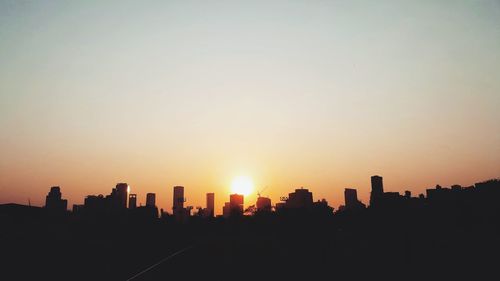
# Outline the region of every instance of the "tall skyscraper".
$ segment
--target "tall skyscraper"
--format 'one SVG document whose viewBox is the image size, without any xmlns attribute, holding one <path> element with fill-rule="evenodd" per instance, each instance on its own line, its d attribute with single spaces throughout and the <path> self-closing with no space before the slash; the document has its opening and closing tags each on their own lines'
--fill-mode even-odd
<svg viewBox="0 0 500 281">
<path fill-rule="evenodd" d="M 230 211 L 230 204 L 229 202 L 225 202 L 224 206 L 223 207 L 223 216 L 224 218 L 228 218 L 229 217 L 231 212 Z"/>
<path fill-rule="evenodd" d="M 231 216 L 239 215 L 243 215 L 244 207 L 244 196 L 240 194 L 231 194 L 230 197 L 229 207 Z"/>
<path fill-rule="evenodd" d="M 348 208 L 352 208 L 354 207 L 358 204 L 357 191 L 356 189 L 346 188 L 344 192 L 345 202 L 345 207 Z"/>
<path fill-rule="evenodd" d="M 51 187 L 51 189 L 46 197 L 46 201 L 45 208 L 55 211 L 66 211 L 67 209 L 67 200 L 63 199 L 62 200 L 62 195 L 60 191 L 60 187 L 58 186 Z"/>
<path fill-rule="evenodd" d="M 126 208 L 127 206 L 127 201 L 129 189 L 129 185 L 126 183 L 118 183 L 116 186 L 116 193 L 117 199 L 119 202 L 120 207 Z"/>
<path fill-rule="evenodd" d="M 214 215 L 214 209 L 215 211 L 214 204 L 214 193 L 207 193 L 206 196 L 206 200 L 207 200 L 206 204 L 206 208 L 207 214 L 209 217 L 213 217 Z"/>
<path fill-rule="evenodd" d="M 149 207 L 156 207 L 156 197 L 155 193 L 147 193 L 146 200 L 146 206 Z"/>
<path fill-rule="evenodd" d="M 174 216 L 183 216 L 184 214 L 184 204 L 185 200 L 184 195 L 184 187 L 182 186 L 174 186 L 173 191 L 173 212 Z"/>
<path fill-rule="evenodd" d="M 370 198 L 370 206 L 374 206 L 378 204 L 382 198 L 384 193 L 383 186 L 383 178 L 377 175 L 371 177 L 371 189 L 372 187 Z"/>
<path fill-rule="evenodd" d="M 137 195 L 135 194 L 129 194 L 129 206 L 128 204 L 129 209 L 135 209 L 137 206 Z"/>
</svg>

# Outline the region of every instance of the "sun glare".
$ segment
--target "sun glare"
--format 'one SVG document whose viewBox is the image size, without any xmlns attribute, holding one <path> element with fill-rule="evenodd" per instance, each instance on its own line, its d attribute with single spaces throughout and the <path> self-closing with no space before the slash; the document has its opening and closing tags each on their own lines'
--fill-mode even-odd
<svg viewBox="0 0 500 281">
<path fill-rule="evenodd" d="M 252 193 L 254 188 L 253 182 L 251 178 L 244 176 L 240 176 L 234 179 L 233 180 L 231 186 L 231 193 L 241 194 L 242 195 L 246 196 Z"/>
</svg>

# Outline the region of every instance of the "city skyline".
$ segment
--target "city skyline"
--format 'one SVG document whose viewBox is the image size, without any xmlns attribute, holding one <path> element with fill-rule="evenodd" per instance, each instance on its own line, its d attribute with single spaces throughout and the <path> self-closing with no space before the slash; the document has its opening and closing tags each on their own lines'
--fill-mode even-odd
<svg viewBox="0 0 500 281">
<path fill-rule="evenodd" d="M 134 3 L 87 1 L 81 3 L 0 1 L 0 204 L 12 202 L 42 206 L 48 186 L 61 186 L 69 206 L 82 203 L 83 196 L 106 192 L 118 182 L 128 182 L 141 203 L 148 192 L 156 193 L 157 206 L 171 210 L 171 186 L 185 185 L 189 205 L 204 205 L 206 192 L 215 192 L 216 207 L 224 204 L 234 178 L 244 176 L 252 179 L 256 189 L 249 199 L 256 202 L 256 193 L 267 186 L 264 195 L 275 199 L 300 186 L 314 190 L 315 198 L 325 198 L 333 207 L 341 204 L 345 188 L 356 188 L 358 198 L 366 204 L 369 200 L 370 175 L 384 174 L 386 189 L 403 193 L 406 189 L 418 194 L 435 185 L 469 184 L 500 176 L 500 55 L 500 4 L 496 1 L 395 1 L 357 2 L 268 1 L 201 3 L 181 1 Z"/>
<path fill-rule="evenodd" d="M 167 276 L 189 280 L 221 274 L 221 280 L 231 280 L 257 260 L 260 270 L 251 270 L 245 274 L 259 281 L 265 271 L 267 277 L 293 279 L 299 275 L 323 277 L 334 270 L 337 276 L 359 277 L 361 281 L 370 277 L 439 276 L 463 276 L 464 272 L 477 276 L 492 276 L 496 260 L 491 258 L 498 250 L 500 179 L 491 179 L 476 183 L 472 186 L 437 186 L 416 197 L 409 190 L 402 195 L 384 188 L 383 177 L 375 175 L 371 177 L 371 195 L 369 207 L 360 202 L 355 189 L 345 188 L 345 205 L 335 211 L 323 200 L 314 201 L 312 191 L 304 188 L 295 189 L 272 208 L 269 198 L 259 197 L 256 208 L 243 209 L 244 195 L 232 194 L 224 206 L 223 216 L 214 217 L 212 213 L 213 193 L 207 194 L 207 208 L 201 208 L 194 214 L 190 214 L 192 207 L 185 206 L 184 187 L 175 185 L 172 189 L 175 208 L 171 214 L 158 213 L 153 192 L 148 194 L 148 205 L 136 207 L 136 198 L 126 183 L 117 183 L 108 196 L 86 196 L 84 206 L 74 206 L 72 212 L 65 211 L 67 201 L 62 196 L 60 187 L 50 187 L 44 208 L 17 204 L 0 204 L 0 212 L 7 242 L 1 259 L 8 265 L 2 276 L 17 276 L 21 281 L 43 276 L 55 280 L 77 279 L 86 281 L 93 276 L 108 280 L 161 280 Z M 28 264 L 38 270 L 20 270 Z M 282 271 L 292 265 L 297 265 L 296 269 Z M 75 269 L 81 269 L 76 276 Z"/>
<path fill-rule="evenodd" d="M 215 197 L 215 214 L 222 214 L 221 210 L 228 196 L 235 193 L 231 191 L 231 182 L 229 181 L 226 186 L 213 189 L 215 190 L 192 187 L 181 184 L 173 184 L 169 186 L 154 189 L 146 187 L 137 186 L 125 180 L 118 180 L 115 182 L 127 182 L 131 189 L 131 193 L 137 194 L 137 206 L 146 204 L 146 194 L 151 193 L 156 194 L 156 200 L 158 208 L 166 211 L 171 212 L 173 207 L 171 189 L 174 186 L 184 186 L 187 200 L 186 205 L 193 206 L 204 206 L 206 193 L 213 193 L 223 195 Z M 84 191 L 74 192 L 70 186 L 55 183 L 48 186 L 37 186 L 41 189 L 39 197 L 35 192 L 33 197 L 20 198 L 20 196 L 13 196 L 20 200 L 9 200 L 7 196 L 0 197 L 0 204 L 11 203 L 26 204 L 30 204 L 34 206 L 43 206 L 46 189 L 51 186 L 59 186 L 65 190 L 65 197 L 68 201 L 68 210 L 74 204 L 78 205 L 83 204 L 85 196 L 90 195 L 104 195 L 117 183 L 112 183 L 98 187 L 88 188 L 89 194 Z M 315 192 L 315 200 L 326 199 L 330 206 L 337 208 L 344 203 L 344 188 L 353 188 L 357 190 L 358 198 L 364 203 L 368 205 L 370 201 L 371 183 L 368 176 L 363 180 L 353 180 L 353 182 L 364 182 L 363 184 L 357 185 L 348 185 L 341 187 L 331 187 L 336 192 Z M 476 179 L 472 179 L 466 182 L 458 182 L 454 180 L 443 182 L 437 182 L 415 188 L 400 186 L 394 186 L 394 180 L 384 178 L 384 184 L 388 190 L 402 194 L 409 189 L 416 196 L 419 194 L 425 194 L 426 189 L 435 187 L 436 185 L 447 186 L 459 185 L 464 186 L 471 186 L 478 182 L 489 179 L 498 178 L 498 176 L 492 176 L 488 178 Z M 259 191 L 264 190 L 261 195 L 271 198 L 275 202 L 290 190 L 302 187 L 316 190 L 316 187 L 306 184 L 299 184 L 287 186 L 282 186 L 275 189 L 281 192 L 273 191 L 273 187 L 267 184 L 255 185 L 251 193 L 245 196 L 251 203 L 245 203 L 245 207 L 254 204 L 257 200 Z M 82 196 L 78 197 L 80 193 Z"/>
<path fill-rule="evenodd" d="M 95 207 L 95 200 L 117 200 L 119 207 L 127 209 L 146 208 L 155 208 L 159 218 L 165 215 L 176 217 L 180 220 L 184 220 L 192 216 L 218 216 L 229 217 L 235 207 L 242 215 L 248 211 L 252 213 L 256 210 L 263 210 L 267 212 L 276 211 L 285 205 L 292 205 L 298 204 L 304 208 L 304 200 L 312 203 L 324 203 L 335 212 L 350 209 L 358 210 L 370 207 L 377 207 L 380 203 L 386 204 L 391 201 L 403 199 L 416 199 L 423 200 L 428 199 L 430 190 L 440 189 L 444 186 L 438 184 L 433 187 L 426 188 L 422 193 L 416 194 L 407 189 L 402 192 L 384 189 L 383 177 L 374 174 L 370 179 L 370 189 L 368 203 L 360 199 L 356 188 L 344 188 L 342 202 L 337 206 L 333 206 L 324 198 L 313 197 L 313 191 L 303 187 L 295 188 L 295 192 L 288 193 L 288 195 L 302 191 L 306 192 L 306 199 L 296 200 L 285 195 L 278 198 L 271 198 L 258 191 L 255 201 L 251 201 L 252 197 L 245 194 L 231 191 L 220 199 L 224 203 L 219 206 L 215 203 L 216 194 L 212 192 L 205 193 L 206 199 L 205 204 L 194 205 L 187 202 L 187 196 L 184 186 L 177 185 L 172 187 L 173 192 L 171 208 L 161 208 L 156 202 L 156 193 L 147 192 L 143 203 L 128 183 L 117 183 L 108 196 L 104 193 L 86 195 L 81 204 L 68 205 L 68 200 L 63 197 L 60 186 L 52 186 L 45 200 L 45 204 L 40 207 L 61 211 L 67 211 L 80 212 L 88 207 L 90 200 L 94 202 L 90 209 Z M 491 181 L 499 181 L 495 178 L 476 182 L 470 185 L 453 184 L 447 189 L 459 188 L 459 190 L 472 189 L 479 184 Z M 293 196 L 301 197 L 305 194 L 297 194 Z M 27 205 L 32 206 L 30 199 Z M 110 204 L 103 202 L 97 204 Z"/>
<path fill-rule="evenodd" d="M 500 241 L 500 0 L 261 0 L 243 1 L 157 0 L 135 1 L 0 0 L 0 215 L 2 280 L 257 280 L 462 280 L 487 280 L 496 275 Z"/>
</svg>

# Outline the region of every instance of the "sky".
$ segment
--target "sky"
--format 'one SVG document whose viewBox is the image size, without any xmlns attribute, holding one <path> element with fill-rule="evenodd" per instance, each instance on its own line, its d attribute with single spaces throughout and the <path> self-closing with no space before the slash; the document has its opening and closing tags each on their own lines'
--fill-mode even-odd
<svg viewBox="0 0 500 281">
<path fill-rule="evenodd" d="M 91 194 L 109 194 L 117 182 L 128 182 L 142 205 L 148 192 L 156 192 L 159 207 L 171 212 L 173 185 L 184 185 L 187 205 L 205 206 L 205 192 L 215 192 L 217 214 L 229 196 L 231 181 L 240 175 L 253 179 L 256 191 L 266 188 L 262 195 L 270 196 L 274 203 L 296 188 L 304 187 L 312 190 L 315 201 L 324 197 L 334 208 L 343 203 L 343 188 L 357 188 L 359 199 L 368 204 L 371 175 L 383 175 L 385 191 L 411 191 L 416 195 L 437 184 L 467 186 L 476 182 L 500 176 L 500 14 L 500 1 L 430 1 L 8 1 L 0 0 L 0 203 L 12 202 L 42 206 L 51 186 L 59 186 L 69 205 L 82 204 L 85 196 Z M 246 198 L 245 205 L 253 204 L 257 198 L 255 192 Z"/>
</svg>

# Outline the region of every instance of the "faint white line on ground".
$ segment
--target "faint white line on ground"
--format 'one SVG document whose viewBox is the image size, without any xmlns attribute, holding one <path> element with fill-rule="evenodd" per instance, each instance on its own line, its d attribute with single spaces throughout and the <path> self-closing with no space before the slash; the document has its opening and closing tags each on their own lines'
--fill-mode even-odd
<svg viewBox="0 0 500 281">
<path fill-rule="evenodd" d="M 164 258 L 158 262 L 149 267 L 144 270 L 140 272 L 125 281 L 129 281 L 134 279 L 138 277 L 148 271 L 152 269 L 162 263 L 176 256 L 177 255 L 182 253 L 194 247 L 194 245 L 191 245 L 176 252 Z"/>
</svg>

